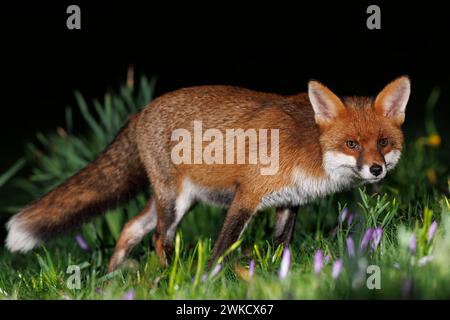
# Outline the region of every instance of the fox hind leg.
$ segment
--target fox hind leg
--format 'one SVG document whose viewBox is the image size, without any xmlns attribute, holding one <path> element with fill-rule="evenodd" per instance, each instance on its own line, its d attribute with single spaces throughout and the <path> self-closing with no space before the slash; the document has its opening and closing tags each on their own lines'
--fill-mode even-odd
<svg viewBox="0 0 450 320">
<path fill-rule="evenodd" d="M 186 213 L 196 204 L 195 195 L 192 188 L 189 184 L 184 183 L 180 191 L 177 195 L 175 200 L 169 199 L 160 199 L 157 203 L 158 220 L 155 233 L 153 239 L 156 251 L 160 259 L 162 266 L 166 267 L 171 261 L 174 249 L 174 240 L 177 227 L 180 222 Z"/>
<path fill-rule="evenodd" d="M 112 258 L 110 260 L 108 268 L 108 272 L 114 271 L 124 260 L 136 245 L 141 241 L 143 237 L 154 229 L 157 223 L 157 217 L 155 201 L 151 198 L 144 209 L 135 217 L 126 224 L 123 229 L 115 248 Z"/>
</svg>

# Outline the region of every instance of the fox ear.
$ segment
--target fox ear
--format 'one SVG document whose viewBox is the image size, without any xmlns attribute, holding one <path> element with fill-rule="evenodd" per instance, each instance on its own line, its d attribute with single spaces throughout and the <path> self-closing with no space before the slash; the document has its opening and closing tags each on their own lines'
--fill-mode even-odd
<svg viewBox="0 0 450 320">
<path fill-rule="evenodd" d="M 380 114 L 395 121 L 399 125 L 403 124 L 405 117 L 405 111 L 407 103 L 409 98 L 410 92 L 410 81 L 407 76 L 403 76 L 398 78 L 387 85 L 378 95 L 375 100 L 374 105 L 375 110 Z"/>
<path fill-rule="evenodd" d="M 308 84 L 308 95 L 314 111 L 315 113 L 315 120 L 318 125 L 325 125 L 331 123 L 341 112 L 345 111 L 345 107 L 341 100 L 330 90 L 319 82 L 312 80 Z"/>
</svg>

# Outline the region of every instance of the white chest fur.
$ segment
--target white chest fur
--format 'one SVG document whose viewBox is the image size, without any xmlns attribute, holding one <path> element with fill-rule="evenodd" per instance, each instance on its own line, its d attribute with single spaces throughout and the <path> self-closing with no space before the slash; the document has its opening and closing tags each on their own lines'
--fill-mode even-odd
<svg viewBox="0 0 450 320">
<path fill-rule="evenodd" d="M 270 207 L 290 206 L 297 205 L 302 205 L 315 199 L 336 192 L 343 190 L 351 186 L 354 182 L 357 175 L 354 171 L 356 160 L 354 157 L 334 152 L 328 152 L 324 154 L 323 167 L 326 174 L 322 177 L 315 177 L 308 175 L 305 171 L 300 168 L 294 168 L 292 175 L 292 185 L 284 187 L 279 190 L 265 195 L 262 199 L 258 209 Z"/>
</svg>

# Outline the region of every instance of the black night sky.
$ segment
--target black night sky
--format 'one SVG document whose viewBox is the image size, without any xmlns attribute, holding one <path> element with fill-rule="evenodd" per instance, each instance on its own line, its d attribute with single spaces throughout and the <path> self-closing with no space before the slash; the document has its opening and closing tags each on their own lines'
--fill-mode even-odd
<svg viewBox="0 0 450 320">
<path fill-rule="evenodd" d="M 435 85 L 450 89 L 449 62 L 450 26 L 443 7 L 427 3 L 428 7 L 410 2 L 394 5 L 380 4 L 382 30 L 367 30 L 366 25 L 366 8 L 370 3 L 346 4 L 289 5 L 277 3 L 212 2 L 208 4 L 174 3 L 157 4 L 149 1 L 104 2 L 68 1 L 38 2 L 2 5 L 2 105 L 0 126 L 2 153 L 0 169 L 4 170 L 22 154 L 24 141 L 34 141 L 36 132 L 49 130 L 64 124 L 64 110 L 67 105 L 75 105 L 73 90 L 80 90 L 87 98 L 101 97 L 106 90 L 113 90 L 125 79 L 127 67 L 131 64 L 135 66 L 136 74 L 157 75 L 157 94 L 188 86 L 206 84 L 232 84 L 260 90 L 289 94 L 305 90 L 307 81 L 312 78 L 319 79 L 340 95 L 358 94 L 375 95 L 387 82 L 400 75 L 407 74 L 412 78 L 415 109 L 409 109 L 407 119 L 420 119 L 423 111 L 420 106 Z M 78 4 L 81 9 L 82 30 L 67 30 L 66 25 L 66 7 L 71 4 Z M 450 115 L 447 110 L 437 110 L 444 131 Z M 440 104 L 449 106 L 449 93 L 444 91 L 442 98 L 447 102 Z M 408 125 L 414 129 L 414 121 L 410 120 Z"/>
</svg>

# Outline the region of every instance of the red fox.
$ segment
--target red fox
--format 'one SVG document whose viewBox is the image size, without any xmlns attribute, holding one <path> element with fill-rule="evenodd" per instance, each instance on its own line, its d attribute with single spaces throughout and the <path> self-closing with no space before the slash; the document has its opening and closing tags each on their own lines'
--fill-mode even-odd
<svg viewBox="0 0 450 320">
<path fill-rule="evenodd" d="M 201 86 L 181 89 L 158 97 L 140 112 L 132 117 L 102 154 L 97 159 L 56 188 L 12 217 L 7 224 L 8 232 L 6 246 L 12 251 L 26 252 L 53 236 L 68 230 L 116 205 L 122 204 L 151 183 L 154 192 L 145 209 L 125 225 L 108 267 L 109 272 L 115 270 L 146 234 L 156 228 L 153 238 L 155 249 L 164 267 L 169 263 L 173 252 L 173 241 L 177 226 L 188 211 L 200 201 L 228 208 L 222 229 L 215 243 L 210 262 L 215 262 L 241 235 L 252 217 L 260 210 L 270 207 L 276 207 L 275 244 L 290 245 L 298 207 L 318 198 L 364 183 L 378 182 L 395 167 L 400 157 L 403 143 L 402 125 L 410 92 L 410 80 L 405 75 L 389 83 L 375 98 L 363 97 L 339 97 L 322 84 L 313 80 L 308 83 L 308 92 L 290 96 L 258 92 L 232 86 Z M 276 129 L 279 135 L 271 136 L 269 140 L 278 140 L 276 145 L 271 144 L 267 154 L 278 154 L 279 162 L 275 171 L 270 174 L 261 174 L 262 163 L 229 163 L 185 161 L 174 163 L 173 152 L 178 142 L 173 133 L 180 129 L 194 135 L 196 121 L 211 132 L 225 133 L 230 129 L 253 130 Z M 204 140 L 199 142 L 189 140 L 188 145 L 193 146 L 194 154 L 184 150 L 180 157 L 190 160 L 208 148 Z M 245 156 L 250 156 L 251 148 L 264 148 L 261 143 L 252 143 L 244 135 Z M 226 140 L 221 142 L 228 148 L 232 143 Z"/>
</svg>

